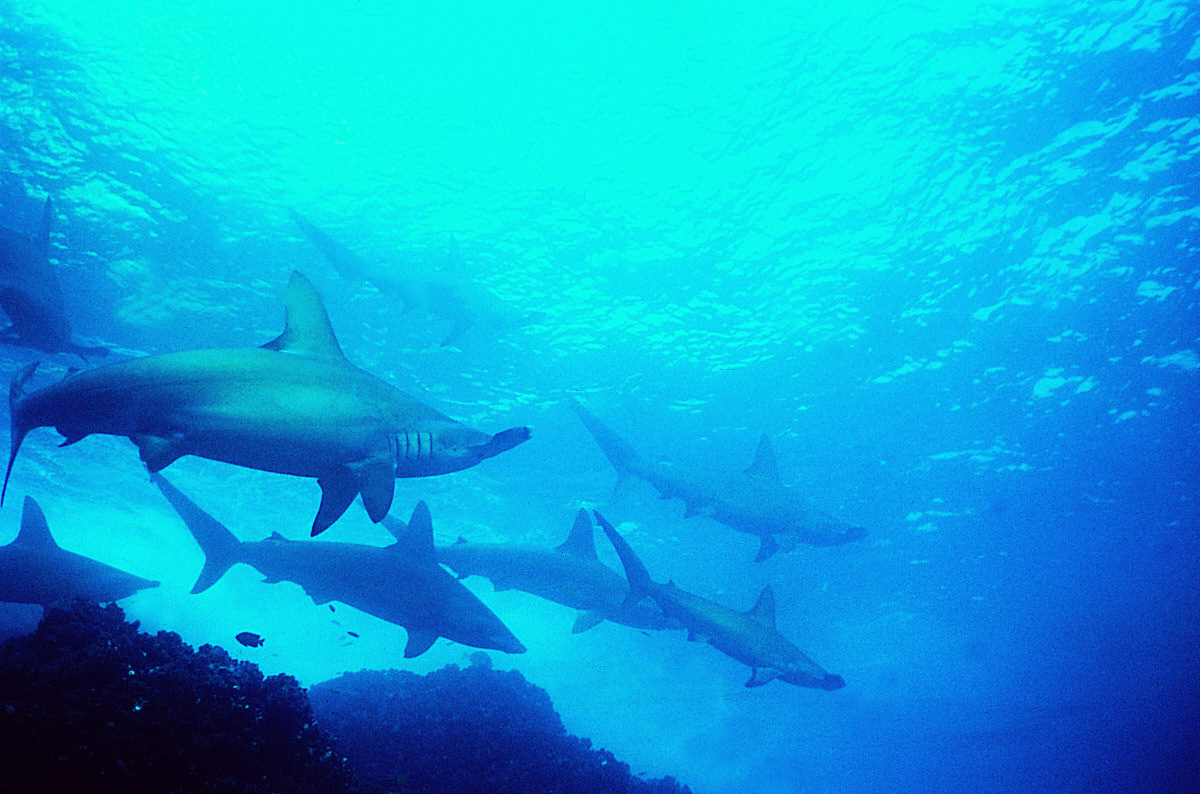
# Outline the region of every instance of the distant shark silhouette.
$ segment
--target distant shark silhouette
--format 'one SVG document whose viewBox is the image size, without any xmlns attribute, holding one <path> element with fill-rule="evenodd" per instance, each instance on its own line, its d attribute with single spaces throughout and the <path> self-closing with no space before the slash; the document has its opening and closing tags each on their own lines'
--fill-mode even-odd
<svg viewBox="0 0 1200 794">
<path fill-rule="evenodd" d="M 751 667 L 753 673 L 745 686 L 756 687 L 777 679 L 803 687 L 831 690 L 843 688 L 846 682 L 840 675 L 829 674 L 777 631 L 775 623 L 775 600 L 770 584 L 764 587 L 754 607 L 748 612 L 740 612 L 679 588 L 671 582 L 660 584 L 652 581 L 646 568 L 624 539 L 602 515 L 595 511 L 595 518 L 612 543 L 625 568 L 630 584 L 630 599 L 650 596 L 666 615 L 676 619 L 687 629 L 689 641 L 704 641 L 734 659 Z"/>
<path fill-rule="evenodd" d="M 0 548 L 0 602 L 41 605 L 45 610 L 55 605 L 64 606 L 79 597 L 102 603 L 121 600 L 143 589 L 157 587 L 159 582 L 141 578 L 95 560 L 63 549 L 53 540 L 45 517 L 39 505 L 32 497 L 26 496 L 20 530 L 15 541 Z"/>
<path fill-rule="evenodd" d="M 11 449 L 2 498 L 21 442 L 33 427 L 54 426 L 70 445 L 93 433 L 129 436 L 152 473 L 188 454 L 260 470 L 316 478 L 323 493 L 311 532 L 317 535 L 339 518 L 360 492 L 369 517 L 377 523 L 391 506 L 395 478 L 429 476 L 465 469 L 528 440 L 530 429 L 518 426 L 491 436 L 455 421 L 348 362 L 338 345 L 319 295 L 306 277 L 293 272 L 285 297 L 286 328 L 277 339 L 259 348 L 201 350 L 142 357 L 76 373 L 55 384 L 26 395 L 24 387 L 38 365 L 30 364 L 15 375 L 10 388 Z"/>
<path fill-rule="evenodd" d="M 299 584 L 318 606 L 335 600 L 406 629 L 408 636 L 404 654 L 407 659 L 422 654 L 441 636 L 464 645 L 521 654 L 526 649 L 497 616 L 453 576 L 439 566 L 435 557 L 430 513 L 424 501 L 418 503 L 407 526 L 394 545 L 386 547 L 323 541 L 290 541 L 275 532 L 265 541 L 244 542 L 156 473 L 152 479 L 184 521 L 207 557 L 191 593 L 200 593 L 214 585 L 234 563 L 247 563 L 264 575 L 267 583 L 287 581 Z"/>
<path fill-rule="evenodd" d="M 736 530 L 758 536 L 761 542 L 755 560 L 764 561 L 782 548 L 789 550 L 799 543 L 817 546 L 841 545 L 866 537 L 866 529 L 850 525 L 814 508 L 781 483 L 772 447 L 765 434 L 761 437 L 754 461 L 744 472 L 719 472 L 681 466 L 665 461 L 650 463 L 643 459 L 626 440 L 620 437 L 575 400 L 571 399 L 570 404 L 617 471 L 620 480 L 632 475 L 647 481 L 666 499 L 679 498 L 685 502 L 685 517 L 703 513 Z"/>
<path fill-rule="evenodd" d="M 535 319 L 537 315 L 520 311 L 485 288 L 467 279 L 455 278 L 455 271 L 462 271 L 464 264 L 456 245 L 435 258 L 440 259 L 443 272 L 434 278 L 427 262 L 421 275 L 415 275 L 408 266 L 368 262 L 312 223 L 293 209 L 289 209 L 289 214 L 305 235 L 320 251 L 342 277 L 369 282 L 383 293 L 400 300 L 405 308 L 443 317 L 451 323 L 451 330 L 441 342 L 443 346 L 454 344 L 468 329 L 479 326 L 499 331 L 517 327 Z M 431 259 L 431 251 L 423 249 L 409 249 L 398 254 L 397 259 L 410 261 L 416 258 Z"/>
<path fill-rule="evenodd" d="M 0 228 L 0 306 L 12 323 L 0 333 L 0 340 L 50 353 L 68 352 L 83 356 L 105 356 L 109 350 L 98 346 L 82 346 L 72 341 L 72 331 L 65 312 L 65 304 L 60 284 L 49 261 L 49 240 L 53 218 L 52 201 L 47 197 L 37 235 L 30 237 L 10 229 Z"/>
<path fill-rule="evenodd" d="M 438 561 L 451 569 L 461 578 L 477 575 L 490 579 L 496 591 L 517 589 L 580 611 L 572 631 L 579 634 L 606 619 L 639 629 L 661 629 L 678 626 L 665 617 L 653 603 L 645 600 L 631 604 L 624 603 L 629 590 L 624 578 L 600 561 L 594 544 L 592 523 L 586 511 L 580 509 L 566 542 L 553 548 L 511 543 L 498 544 L 472 543 L 461 539 L 453 545 L 436 547 Z M 395 534 L 403 530 L 403 524 L 389 515 L 383 524 Z"/>
</svg>

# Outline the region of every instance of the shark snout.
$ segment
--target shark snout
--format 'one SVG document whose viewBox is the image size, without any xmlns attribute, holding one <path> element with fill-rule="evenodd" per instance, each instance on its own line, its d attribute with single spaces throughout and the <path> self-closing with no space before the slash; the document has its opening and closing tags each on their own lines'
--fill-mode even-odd
<svg viewBox="0 0 1200 794">
<path fill-rule="evenodd" d="M 468 458 L 478 461 L 493 457 L 522 443 L 530 438 L 530 431 L 528 427 L 515 427 L 491 435 L 467 426 L 454 424 L 444 427 L 435 434 L 435 455 L 439 452 L 448 456 Z"/>
</svg>

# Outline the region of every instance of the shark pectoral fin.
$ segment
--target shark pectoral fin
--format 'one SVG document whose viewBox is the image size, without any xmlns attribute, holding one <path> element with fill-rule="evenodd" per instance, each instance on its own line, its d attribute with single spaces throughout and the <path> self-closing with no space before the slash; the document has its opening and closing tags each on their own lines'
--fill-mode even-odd
<svg viewBox="0 0 1200 794">
<path fill-rule="evenodd" d="M 183 455 L 187 454 L 187 450 L 184 436 L 180 433 L 174 433 L 168 436 L 138 435 L 129 437 L 138 448 L 140 457 L 151 473 L 157 473 Z M 68 436 L 63 445 L 73 443 L 79 439 Z"/>
<path fill-rule="evenodd" d="M 581 610 L 578 615 L 573 625 L 571 630 L 573 634 L 581 633 L 597 625 L 603 621 L 604 617 L 602 613 L 596 610 Z"/>
<path fill-rule="evenodd" d="M 328 471 L 317 479 L 323 493 L 320 505 L 312 527 L 311 536 L 317 536 L 335 522 L 345 511 L 359 492 L 360 488 L 357 478 L 346 468 L 339 467 Z"/>
<path fill-rule="evenodd" d="M 378 523 L 387 515 L 393 500 L 396 467 L 394 455 L 384 459 L 374 459 L 370 462 L 359 467 L 357 474 L 360 481 L 363 503 L 371 520 Z"/>
<path fill-rule="evenodd" d="M 745 685 L 747 687 L 756 687 L 764 685 L 775 679 L 780 675 L 780 671 L 775 668 L 757 668 L 752 668 L 752 675 Z"/>
<path fill-rule="evenodd" d="M 779 545 L 772 535 L 767 534 L 761 537 L 760 547 L 755 558 L 755 562 L 760 562 L 765 560 L 774 555 L 779 549 Z"/>
<path fill-rule="evenodd" d="M 432 629 L 426 628 L 406 627 L 408 638 L 404 653 L 404 658 L 413 658 L 427 651 L 439 637 L 438 633 Z"/>
</svg>

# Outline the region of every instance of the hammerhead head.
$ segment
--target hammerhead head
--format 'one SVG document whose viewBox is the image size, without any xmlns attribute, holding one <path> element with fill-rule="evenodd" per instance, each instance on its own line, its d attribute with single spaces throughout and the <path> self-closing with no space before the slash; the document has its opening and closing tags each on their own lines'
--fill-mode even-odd
<svg viewBox="0 0 1200 794">
<path fill-rule="evenodd" d="M 286 580 L 300 585 L 317 605 L 335 600 L 406 629 L 408 637 L 403 656 L 410 658 L 422 654 L 441 636 L 464 645 L 521 654 L 526 648 L 493 613 L 460 582 L 438 565 L 435 555 L 430 514 L 424 501 L 418 503 L 406 528 L 395 544 L 387 547 L 324 541 L 290 541 L 275 532 L 264 541 L 244 542 L 158 474 L 151 475 L 154 482 L 182 518 L 207 557 L 191 593 L 201 593 L 216 583 L 233 564 L 247 563 L 264 575 L 268 584 Z"/>
<path fill-rule="evenodd" d="M 773 448 L 765 434 L 761 437 L 754 461 L 744 472 L 721 472 L 689 468 L 666 461 L 648 462 L 628 443 L 572 398 L 570 404 L 597 442 L 622 480 L 631 475 L 647 481 L 666 499 L 679 498 L 685 502 L 685 517 L 703 513 L 734 529 L 761 537 L 755 561 L 765 560 L 781 549 L 790 550 L 798 543 L 819 546 L 841 545 L 865 537 L 866 531 L 813 508 L 780 481 Z"/>
<path fill-rule="evenodd" d="M 517 589 L 580 611 L 571 632 L 579 634 L 606 619 L 639 629 L 662 629 L 676 626 L 648 599 L 626 605 L 629 588 L 624 578 L 600 561 L 596 551 L 592 521 L 585 510 L 581 509 L 565 542 L 554 548 L 512 543 L 472 543 L 461 539 L 453 545 L 436 547 L 438 561 L 451 569 L 461 578 L 477 574 L 489 579 L 497 591 Z M 388 515 L 383 523 L 394 535 L 404 529 L 398 520 Z"/>
<path fill-rule="evenodd" d="M 482 286 L 467 279 L 454 277 L 465 266 L 456 244 L 447 249 L 429 248 L 410 248 L 397 255 L 408 262 L 401 275 L 396 266 L 368 261 L 290 208 L 289 213 L 295 223 L 342 277 L 369 282 L 383 293 L 401 301 L 406 310 L 416 310 L 440 316 L 451 322 L 451 329 L 441 343 L 443 347 L 454 343 L 469 329 L 478 325 L 500 330 L 519 326 L 533 319 L 534 313 L 523 313 Z M 411 267 L 415 260 L 421 267 Z"/>
<path fill-rule="evenodd" d="M 107 355 L 108 349 L 97 346 L 82 346 L 72 341 L 72 331 L 65 312 L 65 305 L 61 287 L 49 260 L 50 234 L 54 216 L 51 199 L 47 198 L 39 227 L 35 235 L 31 237 L 11 229 L 0 228 L 0 305 L 12 324 L 0 332 L 0 340 L 50 353 L 67 352 L 85 357 Z"/>
<path fill-rule="evenodd" d="M 14 541 L 0 548 L 0 602 L 42 605 L 45 610 L 54 605 L 66 605 L 78 596 L 101 603 L 121 600 L 143 589 L 157 587 L 159 582 L 145 579 L 87 557 L 61 549 L 52 538 L 44 513 L 32 497 L 26 496 L 20 529 Z"/>
<path fill-rule="evenodd" d="M 835 691 L 846 686 L 843 677 L 825 671 L 778 631 L 775 624 L 775 600 L 770 584 L 764 587 L 754 607 L 748 612 L 740 612 L 679 588 L 671 582 L 663 584 L 653 582 L 645 566 L 625 540 L 604 517 L 595 511 L 595 518 L 616 549 L 629 579 L 631 599 L 650 596 L 666 615 L 679 621 L 687 631 L 689 641 L 705 641 L 728 656 L 751 667 L 752 671 L 747 687 L 761 686 L 777 678 L 798 686 Z"/>
<path fill-rule="evenodd" d="M 286 324 L 281 336 L 259 348 L 210 349 L 146 356 L 76 373 L 55 384 L 27 394 L 24 387 L 38 365 L 30 364 L 15 375 L 10 388 L 11 450 L 1 502 L 22 440 L 35 427 L 54 426 L 70 445 L 93 433 L 128 436 L 139 448 L 141 458 L 153 474 L 186 454 L 260 470 L 316 478 L 323 494 L 311 531 L 315 536 L 336 521 L 359 493 L 372 521 L 378 522 L 391 506 L 395 478 L 437 475 L 468 468 L 528 440 L 528 427 L 515 427 L 491 436 L 454 420 L 349 363 L 340 349 L 317 291 L 306 277 L 295 271 L 285 294 Z"/>
</svg>

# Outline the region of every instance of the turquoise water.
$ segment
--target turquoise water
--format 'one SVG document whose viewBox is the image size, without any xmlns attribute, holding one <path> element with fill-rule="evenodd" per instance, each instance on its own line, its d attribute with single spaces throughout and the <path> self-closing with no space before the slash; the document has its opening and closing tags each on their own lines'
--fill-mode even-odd
<svg viewBox="0 0 1200 794">
<path fill-rule="evenodd" d="M 281 330 L 281 292 L 293 268 L 314 279 L 349 359 L 455 417 L 490 431 L 529 423 L 534 440 L 468 472 L 396 483 L 396 514 L 426 498 L 438 538 L 559 544 L 579 506 L 598 507 L 628 535 L 655 577 L 745 610 L 766 582 L 777 592 L 779 629 L 848 685 L 834 693 L 773 684 L 745 690 L 746 668 L 706 646 L 608 624 L 574 636 L 570 610 L 466 579 L 530 650 L 493 658 L 549 691 L 567 726 L 650 775 L 672 774 L 698 791 L 1133 791 L 1194 776 L 1197 630 L 1197 314 L 1199 14 L 1188 2 L 859 4 L 852 9 L 645 3 L 562 9 L 519 3 L 416 7 L 374 2 L 125 4 L 122 11 L 66 2 L 0 4 L 0 204 L 6 226 L 33 227 L 46 195 L 58 206 L 51 251 L 78 340 L 129 355 L 265 343 Z M 10 488 L 38 498 L 61 545 L 164 583 L 122 603 L 132 617 L 314 684 L 346 670 L 462 664 L 472 649 L 441 641 L 421 658 L 403 660 L 404 631 L 346 608 L 317 607 L 293 584 L 266 585 L 244 565 L 203 595 L 188 595 L 202 557 L 123 439 L 95 436 L 65 449 L 47 429 L 27 439 Z M 739 470 L 750 463 L 760 433 L 772 436 L 783 480 L 818 506 L 870 530 L 857 544 L 796 550 L 755 565 L 756 541 L 634 485 L 612 498 L 613 471 L 563 400 L 578 397 L 648 455 Z M 244 539 L 305 536 L 319 497 L 315 483 L 185 458 L 166 473 Z M 288 217 L 292 208 L 389 273 L 475 284 L 530 321 L 515 327 L 474 327 L 443 347 L 453 321 L 336 273 Z M 3 372 L 40 359 L 39 386 L 82 364 L 78 357 L 2 347 Z M 389 538 L 353 505 L 329 539 L 384 544 Z M 3 543 L 17 531 L 13 493 L 0 518 Z M 265 636 L 262 649 L 235 645 L 240 630 Z"/>
</svg>

